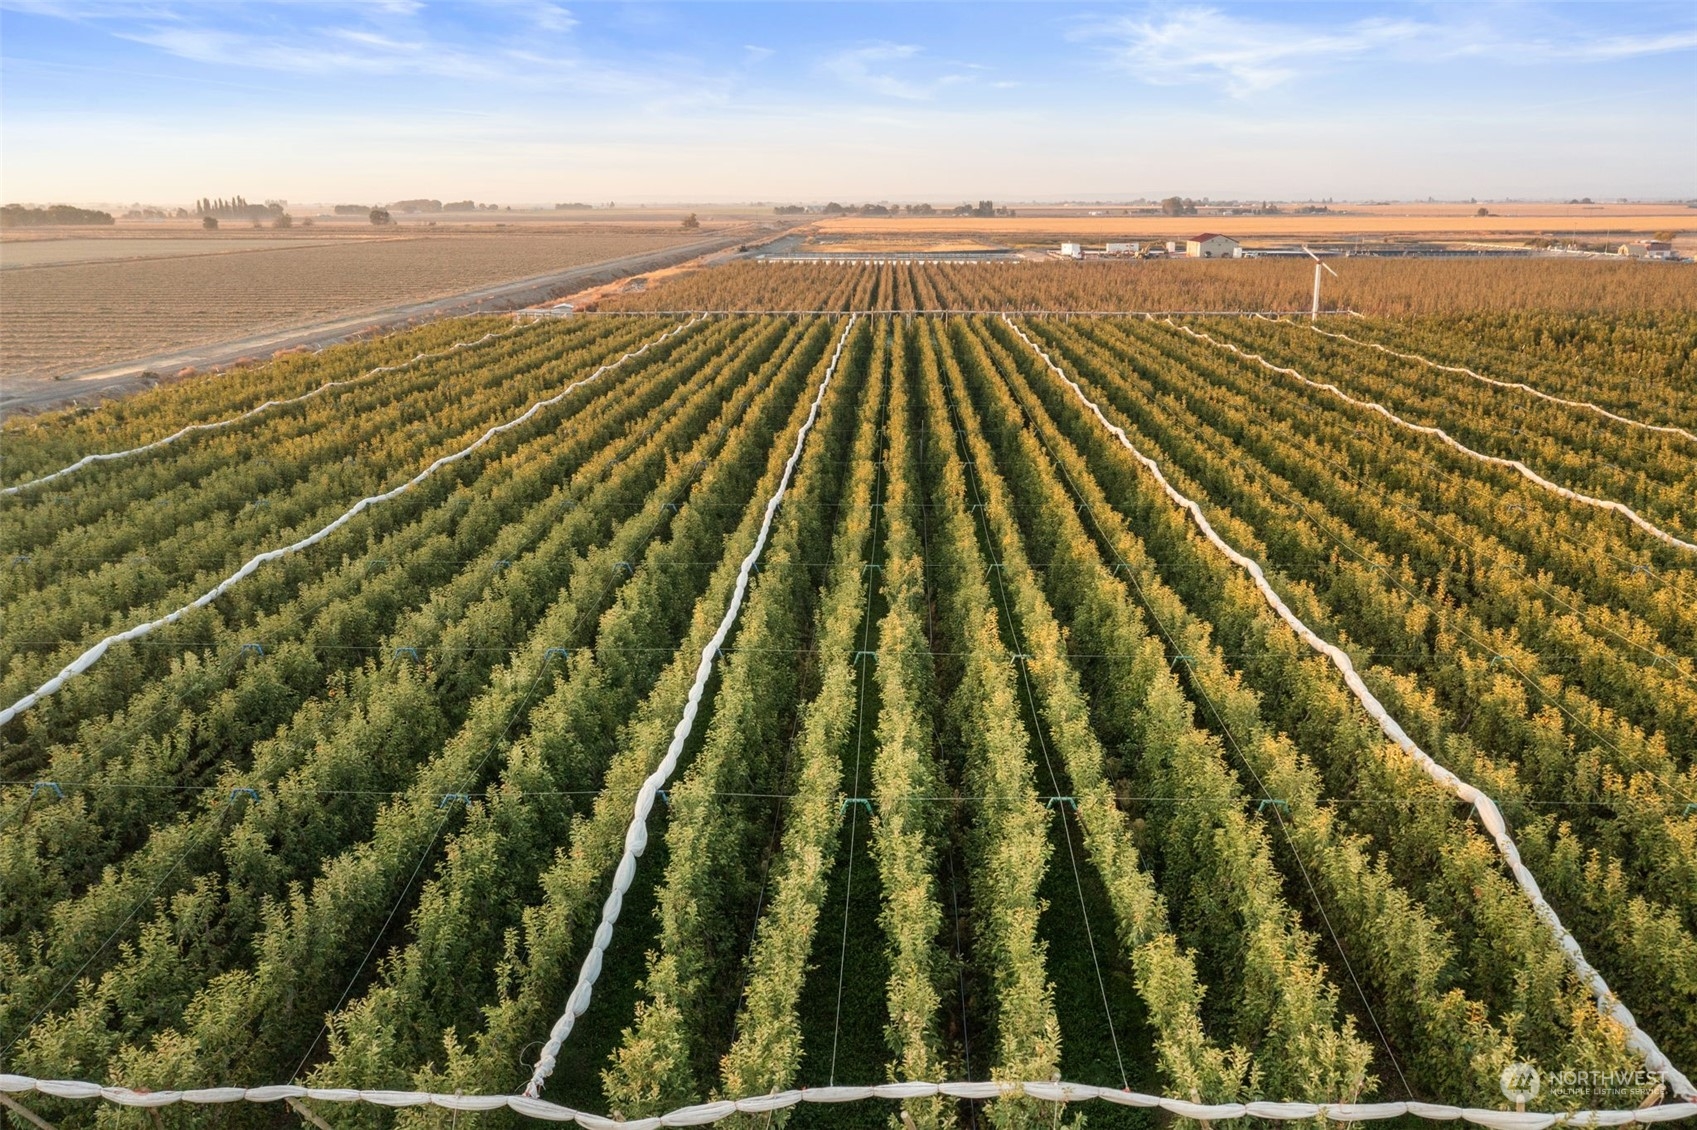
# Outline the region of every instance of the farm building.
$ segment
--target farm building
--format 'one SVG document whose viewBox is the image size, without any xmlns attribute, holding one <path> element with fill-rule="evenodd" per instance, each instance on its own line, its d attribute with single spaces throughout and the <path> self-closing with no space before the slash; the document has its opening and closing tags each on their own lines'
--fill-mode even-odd
<svg viewBox="0 0 1697 1130">
<path fill-rule="evenodd" d="M 1105 247 L 1105 253 L 1110 256 L 1119 255 L 1129 255 L 1138 253 L 1140 249 L 1140 244 L 1135 242 L 1108 242 Z"/>
<path fill-rule="evenodd" d="M 1671 259 L 1675 257 L 1673 247 L 1670 241 L 1651 239 L 1645 239 L 1621 245 L 1619 251 L 1620 255 L 1636 258 L 1659 259 Z"/>
<path fill-rule="evenodd" d="M 1060 247 L 1060 252 L 1061 256 L 1075 259 L 1079 259 L 1083 257 L 1083 251 L 1082 244 L 1074 242 L 1063 242 Z"/>
<path fill-rule="evenodd" d="M 1213 233 L 1202 233 L 1186 241 L 1186 255 L 1195 258 L 1224 258 L 1235 257 L 1240 254 L 1240 243 L 1230 237 Z"/>
</svg>

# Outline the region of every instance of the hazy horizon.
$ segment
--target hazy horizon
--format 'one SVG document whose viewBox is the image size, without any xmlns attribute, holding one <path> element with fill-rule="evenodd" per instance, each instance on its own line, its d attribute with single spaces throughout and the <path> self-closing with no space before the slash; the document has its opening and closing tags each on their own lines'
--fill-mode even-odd
<svg viewBox="0 0 1697 1130">
<path fill-rule="evenodd" d="M 225 4 L 163 1 L 0 0 L 0 141 L 4 202 L 184 204 L 204 195 L 368 203 L 420 195 L 515 204 L 533 202 L 693 203 L 1112 199 L 1173 194 L 1226 199 L 1663 200 L 1697 197 L 1697 154 L 1677 138 L 1697 136 L 1697 14 L 1689 4 L 1134 4 L 891 5 L 428 3 Z"/>
<path fill-rule="evenodd" d="M 1395 198 L 1383 197 L 1352 199 L 1338 196 L 1278 197 L 1262 193 L 1225 194 L 1204 192 L 1189 198 L 1199 205 L 1264 203 L 1294 207 L 1313 203 L 1342 207 L 1514 205 L 1661 206 L 1697 206 L 1697 196 L 1679 196 L 1625 198 L 1605 196 L 1580 200 L 1553 195 L 1542 197 Z M 593 211 L 672 211 L 694 208 L 762 211 L 778 204 L 820 208 L 834 201 L 846 207 L 881 204 L 895 206 L 928 203 L 942 209 L 978 202 L 986 197 L 981 192 L 892 197 L 790 197 L 761 200 L 728 198 L 660 199 L 613 201 L 577 201 Z M 355 200 L 342 197 L 294 198 L 236 191 L 199 195 L 244 197 L 250 205 L 281 199 L 291 210 L 303 207 L 325 208 L 353 205 L 379 207 L 410 200 L 461 201 L 472 198 L 440 193 L 398 192 Z M 992 198 L 998 207 L 1055 208 L 1156 206 L 1163 197 L 1154 193 L 1096 194 L 1083 193 L 1045 199 Z M 64 205 L 92 208 L 184 208 L 192 211 L 200 197 L 186 199 L 66 199 L 57 197 L 29 200 L 7 198 L 4 203 L 33 207 Z M 477 205 L 522 212 L 559 211 L 562 219 L 569 219 L 572 211 L 556 209 L 557 201 L 476 199 Z M 458 211 L 403 213 L 404 217 L 429 215 L 450 219 L 493 214 L 485 207 L 476 212 Z"/>
</svg>

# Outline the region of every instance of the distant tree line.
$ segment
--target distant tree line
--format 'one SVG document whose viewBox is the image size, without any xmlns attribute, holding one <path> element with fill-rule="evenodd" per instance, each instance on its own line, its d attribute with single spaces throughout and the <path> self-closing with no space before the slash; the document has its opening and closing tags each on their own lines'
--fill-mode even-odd
<svg viewBox="0 0 1697 1130">
<path fill-rule="evenodd" d="M 975 203 L 968 202 L 949 208 L 940 208 L 927 203 L 901 205 L 876 203 L 848 204 L 832 201 L 821 207 L 792 204 L 777 205 L 772 209 L 776 215 L 798 215 L 818 213 L 828 216 L 895 216 L 899 215 L 920 216 L 946 215 L 960 217 L 1009 217 L 1017 214 L 1013 209 L 995 205 L 993 201 L 982 200 Z M 1138 205 L 1158 205 L 1159 212 L 1171 216 L 1196 216 L 1202 208 L 1220 209 L 1227 208 L 1252 214 L 1282 215 L 1281 206 L 1269 201 L 1212 201 L 1208 198 L 1195 199 L 1174 195 L 1156 202 L 1140 199 L 1131 203 Z M 1329 202 L 1297 206 L 1289 210 L 1301 215 L 1330 213 Z M 1099 213 L 1127 215 L 1135 212 L 1154 212 L 1154 207 L 1140 209 L 1122 208 L 1116 211 Z"/>
<path fill-rule="evenodd" d="M 384 207 L 373 208 L 362 204 L 340 204 L 334 206 L 333 213 L 339 216 L 370 216 L 380 212 L 387 218 L 392 211 L 408 214 L 487 210 L 491 211 L 498 210 L 499 206 L 494 204 L 479 204 L 471 200 L 456 201 L 444 203 L 433 199 L 414 199 L 395 202 Z M 373 223 L 389 222 L 386 218 L 382 220 L 373 219 Z M 555 207 L 569 207 L 564 204 Z"/>
<path fill-rule="evenodd" d="M 242 196 L 238 195 L 231 198 L 202 198 L 196 202 L 195 214 L 217 218 L 244 219 L 259 221 L 282 216 L 286 210 L 287 202 L 282 200 L 270 200 L 262 204 L 251 204 Z"/>
<path fill-rule="evenodd" d="M 68 205 L 52 205 L 42 208 L 32 208 L 17 204 L 9 204 L 0 209 L 0 228 L 60 225 L 95 226 L 114 225 L 114 216 L 106 212 L 80 208 Z"/>
<path fill-rule="evenodd" d="M 818 211 L 827 216 L 858 215 L 865 216 L 895 216 L 905 214 L 911 216 L 931 216 L 943 214 L 955 216 L 988 217 L 1010 217 L 1017 214 L 1012 208 L 996 206 L 991 200 L 983 200 L 976 203 L 964 203 L 944 211 L 929 203 L 919 203 L 904 205 L 890 205 L 873 203 L 845 205 L 835 201 L 830 202 Z M 786 215 L 802 214 L 811 210 L 802 205 L 781 205 L 774 208 L 775 214 Z"/>
<path fill-rule="evenodd" d="M 587 203 L 577 202 L 555 203 L 554 210 L 584 210 L 591 209 L 594 205 Z"/>
<path fill-rule="evenodd" d="M 1198 215 L 1199 208 L 1207 208 L 1228 214 L 1279 215 L 1284 211 L 1278 204 L 1268 201 L 1212 200 L 1206 197 L 1199 199 L 1171 196 L 1158 201 L 1161 214 L 1172 216 Z M 1291 208 L 1291 213 L 1299 215 L 1325 214 L 1331 212 L 1326 203 L 1311 203 Z"/>
<path fill-rule="evenodd" d="M 481 204 L 469 199 L 445 203 L 435 198 L 416 198 L 396 201 L 382 206 L 392 213 L 412 214 L 463 211 L 496 211 L 501 206 L 494 204 Z M 338 214 L 357 214 L 368 210 L 362 207 L 348 206 L 351 211 L 342 213 L 338 207 Z M 556 207 L 576 207 L 579 205 L 560 205 Z"/>
</svg>

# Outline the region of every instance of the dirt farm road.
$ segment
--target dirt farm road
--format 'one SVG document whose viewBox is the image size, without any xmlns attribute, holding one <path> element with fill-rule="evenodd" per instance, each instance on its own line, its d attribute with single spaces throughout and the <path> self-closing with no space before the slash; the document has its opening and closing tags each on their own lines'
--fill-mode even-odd
<svg viewBox="0 0 1697 1130">
<path fill-rule="evenodd" d="M 64 375 L 57 378 L 6 378 L 0 390 L 0 419 L 20 411 L 35 412 L 127 393 L 158 384 L 184 368 L 207 369 L 245 358 L 265 358 L 277 351 L 301 347 L 316 348 L 346 340 L 377 328 L 388 329 L 432 318 L 513 310 L 621 278 L 682 263 L 749 242 L 763 242 L 771 235 L 740 227 L 703 240 L 497 284 L 434 299 L 362 312 L 355 316 L 298 325 L 256 335 L 162 353 Z"/>
</svg>

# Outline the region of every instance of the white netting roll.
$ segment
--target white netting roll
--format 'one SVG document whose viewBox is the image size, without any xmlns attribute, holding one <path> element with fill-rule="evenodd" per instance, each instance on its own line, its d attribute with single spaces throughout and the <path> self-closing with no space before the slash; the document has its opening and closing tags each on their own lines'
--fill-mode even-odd
<svg viewBox="0 0 1697 1130">
<path fill-rule="evenodd" d="M 1496 802 L 1436 762 L 1414 742 L 1365 685 L 1345 652 L 1317 635 L 1279 598 L 1258 563 L 1239 552 L 1216 533 L 1198 504 L 1173 488 L 1157 463 L 1135 448 L 1124 430 L 1110 421 L 1101 409 L 1059 366 L 1009 319 L 1003 320 L 1030 347 L 1133 457 L 1152 475 L 1165 494 L 1188 514 L 1206 539 L 1250 576 L 1266 602 L 1286 625 L 1314 650 L 1326 656 L 1341 673 L 1349 689 L 1383 733 L 1408 754 L 1428 776 L 1449 791 L 1472 805 L 1540 919 L 1551 929 L 1570 964 L 1594 993 L 1598 1011 L 1626 1029 L 1628 1046 L 1642 1056 L 1648 1068 L 1661 1074 L 1675 1094 L 1688 1098 L 1697 1096 L 1689 1080 L 1674 1067 L 1583 954 L 1580 945 L 1544 898 L 1536 880 L 1523 863 Z"/>
<path fill-rule="evenodd" d="M 1520 382 L 1505 381 L 1483 375 L 1467 367 L 1444 364 L 1419 355 L 1395 350 L 1375 342 L 1366 341 L 1338 332 L 1323 330 L 1317 326 L 1307 325 L 1312 331 L 1326 337 L 1342 340 L 1373 349 L 1391 356 L 1424 364 L 1436 370 L 1464 375 L 1493 386 L 1523 391 L 1546 401 L 1590 411 L 1617 422 L 1645 430 L 1680 436 L 1697 442 L 1697 434 L 1676 426 L 1654 424 L 1619 415 L 1591 402 L 1556 396 Z M 1258 314 L 1254 317 L 1269 321 L 1275 320 Z"/>
<path fill-rule="evenodd" d="M 1035 1100 L 1060 1103 L 1099 1101 L 1140 1108 L 1160 1108 L 1184 1118 L 1218 1120 L 1249 1116 L 1278 1121 L 1309 1121 L 1319 1117 L 1338 1122 L 1382 1121 L 1410 1115 L 1437 1122 L 1463 1121 L 1500 1130 L 1541 1130 L 1558 1122 L 1572 1126 L 1615 1126 L 1659 1123 L 1697 1117 L 1697 1103 L 1683 1102 L 1633 1110 L 1587 1110 L 1559 1113 L 1505 1111 L 1416 1102 L 1322 1104 L 1260 1101 L 1245 1103 L 1201 1104 L 1177 1098 L 1060 1081 L 899 1082 L 875 1085 L 809 1088 L 692 1105 L 662 1115 L 640 1119 L 614 1119 L 530 1097 L 305 1087 L 296 1085 L 145 1092 L 76 1081 L 40 1080 L 28 1076 L 0 1074 L 0 1093 L 82 1100 L 98 1099 L 124 1106 L 150 1108 L 182 1103 L 203 1104 L 242 1101 L 265 1103 L 290 1099 L 332 1103 L 367 1103 L 389 1107 L 429 1105 L 469 1113 L 506 1108 L 526 1117 L 555 1123 L 574 1122 L 586 1130 L 657 1130 L 661 1127 L 707 1125 L 737 1113 L 760 1114 L 791 1107 L 801 1102 L 834 1103 L 876 1100 L 890 1101 L 936 1095 L 977 1100 L 1025 1096 Z"/>
<path fill-rule="evenodd" d="M 509 330 L 489 333 L 473 341 L 456 343 L 440 351 L 419 354 L 407 361 L 392 365 L 374 367 L 354 377 L 326 382 L 303 394 L 285 399 L 268 400 L 236 415 L 221 420 L 189 425 L 163 438 L 125 450 L 87 455 L 70 465 L 38 478 L 0 489 L 0 496 L 13 495 L 71 474 L 91 464 L 121 459 L 165 446 L 196 432 L 226 427 L 275 407 L 304 402 L 332 389 L 359 382 L 379 374 L 403 370 L 421 361 L 443 357 L 516 332 L 521 326 Z"/>
<path fill-rule="evenodd" d="M 113 645 L 139 638 L 176 621 L 193 609 L 204 607 L 265 564 L 316 544 L 369 508 L 399 496 L 434 474 L 438 469 L 467 457 L 494 437 L 516 427 L 612 369 L 695 324 L 694 319 L 597 368 L 591 375 L 573 382 L 553 396 L 533 403 L 523 414 L 485 431 L 477 440 L 457 451 L 439 458 L 410 479 L 387 492 L 359 500 L 321 529 L 291 544 L 259 554 L 194 601 L 163 616 L 102 639 L 41 686 L 0 712 L 1 727 L 93 666 Z"/>
<path fill-rule="evenodd" d="M 1622 503 L 1576 492 L 1544 478 L 1520 461 L 1485 454 L 1464 445 L 1437 427 L 1417 424 L 1404 419 L 1378 403 L 1352 397 L 1333 384 L 1311 380 L 1293 368 L 1276 365 L 1258 354 L 1241 349 L 1234 344 L 1221 341 L 1168 319 L 1163 319 L 1166 324 L 1193 337 L 1256 362 L 1268 370 L 1288 375 L 1308 386 L 1325 391 L 1350 404 L 1373 411 L 1409 430 L 1436 437 L 1454 449 L 1482 462 L 1512 469 L 1537 486 L 1567 499 L 1594 507 L 1619 513 L 1641 529 L 1669 545 L 1697 554 L 1697 543 L 1685 541 L 1653 524 Z"/>
<path fill-rule="evenodd" d="M 637 860 L 648 843 L 647 821 L 659 792 L 674 771 L 696 719 L 715 660 L 732 627 L 743 602 L 753 568 L 765 546 L 778 506 L 782 501 L 858 315 L 852 315 L 845 325 L 773 494 L 768 500 L 755 543 L 742 561 L 727 608 L 713 636 L 703 648 L 681 718 L 661 762 L 645 780 L 636 797 L 633 818 L 626 833 L 624 849 L 599 924 L 575 985 L 539 1056 L 524 1094 L 536 1098 L 556 1066 L 559 1049 L 588 1005 L 622 906 L 622 898 L 634 880 Z"/>
</svg>

